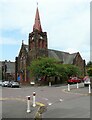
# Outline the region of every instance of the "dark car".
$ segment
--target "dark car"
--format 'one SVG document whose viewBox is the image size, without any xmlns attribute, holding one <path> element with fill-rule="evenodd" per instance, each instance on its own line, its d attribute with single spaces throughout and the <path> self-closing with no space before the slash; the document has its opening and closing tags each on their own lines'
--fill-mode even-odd
<svg viewBox="0 0 92 120">
<path fill-rule="evenodd" d="M 17 82 L 15 81 L 11 83 L 11 87 L 13 88 L 14 87 L 20 87 L 20 84 Z"/>
<path fill-rule="evenodd" d="M 81 83 L 81 79 L 80 79 L 76 77 L 74 77 L 70 78 L 67 82 L 68 84 L 72 84 Z"/>
</svg>

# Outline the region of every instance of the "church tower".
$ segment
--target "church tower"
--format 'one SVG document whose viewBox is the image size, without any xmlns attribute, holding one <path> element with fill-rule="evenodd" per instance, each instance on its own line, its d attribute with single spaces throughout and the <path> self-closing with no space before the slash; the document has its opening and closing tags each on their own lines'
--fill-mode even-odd
<svg viewBox="0 0 92 120">
<path fill-rule="evenodd" d="M 35 19 L 33 27 L 33 32 L 29 33 L 29 47 L 30 59 L 32 60 L 36 58 L 44 56 L 48 56 L 48 52 L 47 39 L 47 33 L 42 31 L 42 28 L 40 18 L 38 7 L 37 6 L 36 12 Z"/>
</svg>

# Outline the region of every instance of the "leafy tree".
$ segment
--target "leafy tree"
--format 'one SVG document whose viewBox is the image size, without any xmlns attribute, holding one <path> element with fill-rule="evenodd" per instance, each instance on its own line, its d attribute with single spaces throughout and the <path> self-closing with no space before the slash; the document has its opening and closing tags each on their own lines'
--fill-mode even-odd
<svg viewBox="0 0 92 120">
<path fill-rule="evenodd" d="M 89 76 L 92 76 L 92 68 L 88 68 L 87 72 Z"/>
<path fill-rule="evenodd" d="M 89 76 L 92 76 L 92 61 L 89 61 L 86 66 L 86 70 Z"/>
<path fill-rule="evenodd" d="M 29 65 L 29 69 L 31 72 L 31 77 L 35 76 L 37 78 L 43 77 L 44 76 L 50 80 L 50 78 L 54 76 L 55 77 L 59 77 L 63 79 L 63 80 L 67 80 L 69 78 L 67 77 L 74 76 L 79 76 L 81 72 L 80 72 L 79 68 L 73 65 L 66 64 L 68 65 L 64 64 L 61 64 L 57 61 L 54 59 L 45 57 L 45 58 L 42 57 L 37 59 L 33 61 L 32 62 L 30 66 Z"/>
<path fill-rule="evenodd" d="M 80 69 L 76 66 L 68 64 L 66 65 L 65 66 L 67 70 L 66 69 L 67 77 L 74 76 L 80 76 L 81 74 L 81 73 Z"/>
<path fill-rule="evenodd" d="M 42 58 L 39 58 L 33 61 L 32 62 L 29 68 L 30 71 L 31 69 L 31 76 L 34 76 L 38 78 L 43 76 L 47 76 L 50 77 L 55 75 L 56 66 L 55 65 L 56 60 L 51 58 L 48 58 L 44 57 L 46 58 L 40 57 Z"/>
<path fill-rule="evenodd" d="M 80 76 L 81 74 L 81 73 L 80 69 L 76 66 L 69 64 L 56 64 L 56 69 L 57 67 L 56 72 L 57 74 L 56 75 L 60 77 L 65 81 L 66 80 L 71 76 Z"/>
<path fill-rule="evenodd" d="M 68 79 L 67 78 L 67 69 L 64 64 L 56 64 L 56 76 L 62 78 L 64 80 Z"/>
<path fill-rule="evenodd" d="M 87 67 L 92 67 L 92 61 L 89 61 L 86 66 Z"/>
</svg>

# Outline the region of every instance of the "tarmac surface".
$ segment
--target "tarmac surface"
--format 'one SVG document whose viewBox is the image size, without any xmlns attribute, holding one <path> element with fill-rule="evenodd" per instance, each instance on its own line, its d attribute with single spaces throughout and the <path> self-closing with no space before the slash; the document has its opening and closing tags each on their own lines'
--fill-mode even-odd
<svg viewBox="0 0 92 120">
<path fill-rule="evenodd" d="M 16 118 L 34 118 L 35 115 L 37 111 L 39 106 L 33 107 L 31 104 L 30 109 L 31 110 L 30 113 L 27 113 L 27 105 L 26 101 L 12 100 L 3 100 L 2 107 L 2 118 L 7 118 L 8 115 L 8 118 L 13 118 L 11 119 Z"/>
<path fill-rule="evenodd" d="M 89 92 L 89 88 L 88 87 L 84 87 L 83 84 L 79 84 L 79 88 L 77 90 L 76 85 L 71 85 L 70 87 L 70 91 L 68 91 L 67 86 L 68 85 L 54 85 L 50 87 L 47 86 L 33 87 L 30 88 L 30 86 L 26 87 L 22 87 L 17 90 L 18 89 L 4 88 L 4 89 L 6 92 L 7 93 L 2 96 L 5 97 L 0 99 L 0 105 L 2 102 L 2 116 L 3 118 L 7 118 L 7 116 L 12 120 L 16 118 L 22 118 L 22 120 L 31 119 L 29 120 L 34 119 L 34 118 L 38 112 L 39 108 L 39 106 L 41 106 L 45 105 L 47 108 L 48 109 L 44 112 L 43 113 L 41 117 L 44 118 L 52 118 L 56 117 L 61 118 L 61 117 L 66 118 L 73 117 L 78 118 L 76 117 L 81 116 L 81 118 L 89 118 L 90 114 L 90 97 L 92 94 L 87 93 Z M 27 103 L 26 99 L 23 99 L 26 94 L 31 94 L 29 93 L 35 90 L 37 94 L 37 103 L 36 101 L 37 106 L 35 107 L 32 106 L 32 102 L 30 108 L 31 112 L 29 113 L 26 112 L 27 107 Z M 11 96 L 13 95 L 12 93 L 15 92 L 16 94 L 14 99 L 14 97 L 9 98 L 8 95 L 11 91 Z M 17 97 L 19 94 L 21 98 L 17 98 Z M 62 97 L 61 101 L 59 101 L 59 98 Z M 82 108 L 82 104 L 84 105 Z M 74 112 L 74 114 L 71 113 Z M 75 100 L 75 104 L 74 102 Z M 85 105 L 86 103 L 86 107 Z M 88 110 L 88 114 L 87 112 Z M 21 92 L 18 92 L 19 91 Z"/>
</svg>

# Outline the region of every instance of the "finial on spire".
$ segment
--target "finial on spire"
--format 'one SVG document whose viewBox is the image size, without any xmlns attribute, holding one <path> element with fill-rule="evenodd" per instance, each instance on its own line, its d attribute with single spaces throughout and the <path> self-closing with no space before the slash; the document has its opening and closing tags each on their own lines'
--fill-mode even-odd
<svg viewBox="0 0 92 120">
<path fill-rule="evenodd" d="M 24 40 L 22 40 L 22 46 L 24 44 Z"/>
<path fill-rule="evenodd" d="M 38 6 L 38 1 L 37 3 L 37 8 Z"/>
</svg>

